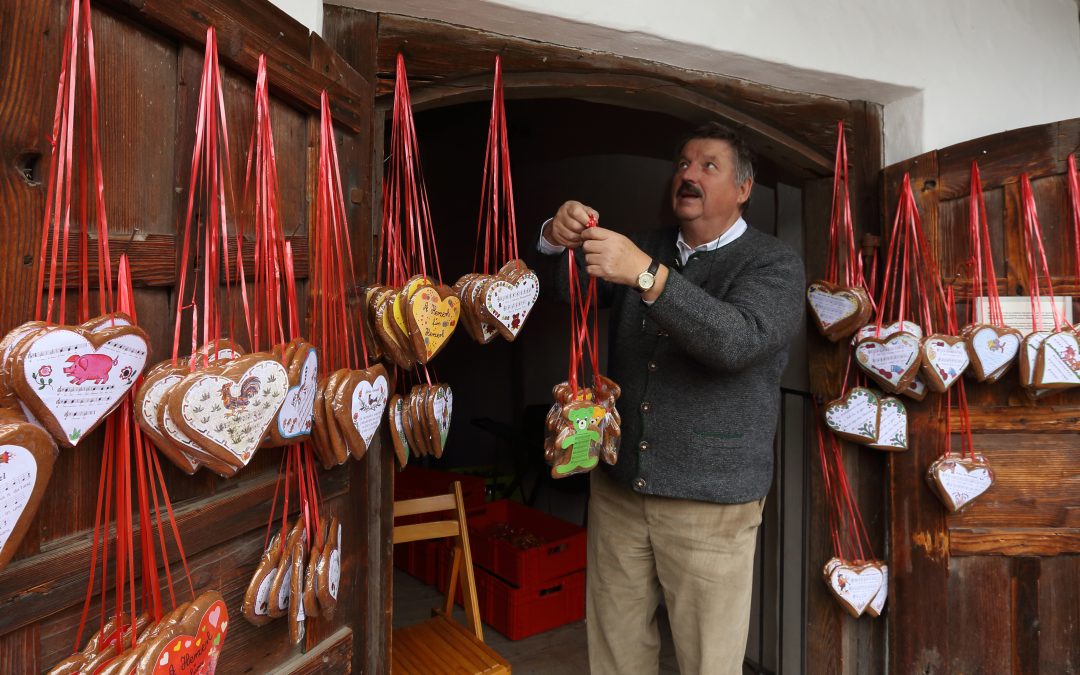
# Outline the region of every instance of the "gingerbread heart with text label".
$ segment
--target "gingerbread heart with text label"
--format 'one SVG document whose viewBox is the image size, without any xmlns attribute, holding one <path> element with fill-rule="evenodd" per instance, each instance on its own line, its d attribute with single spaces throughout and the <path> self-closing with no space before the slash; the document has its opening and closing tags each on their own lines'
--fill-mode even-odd
<svg viewBox="0 0 1080 675">
<path fill-rule="evenodd" d="M 974 458 L 965 457 L 963 458 L 952 455 L 941 457 L 929 466 L 927 478 L 935 492 L 950 512 L 957 512 L 990 488 L 994 481 L 994 473 L 983 456 L 976 454 Z"/>
<path fill-rule="evenodd" d="M 440 457 L 445 447 L 451 422 L 453 406 L 453 394 L 449 385 L 436 385 L 431 394 L 430 404 L 431 415 L 434 421 L 437 432 L 434 436 L 437 443 L 436 457 Z"/>
<path fill-rule="evenodd" d="M 409 299 L 406 316 L 409 326 L 409 332 L 416 360 L 423 365 L 430 362 L 448 342 L 458 323 L 461 304 L 459 299 L 449 288 L 441 287 L 425 286 L 418 289 Z"/>
<path fill-rule="evenodd" d="M 376 365 L 366 370 L 354 371 L 348 384 L 349 388 L 347 398 L 348 423 L 342 426 L 347 436 L 352 456 L 357 459 L 362 458 L 371 444 L 380 425 L 389 398 L 389 385 L 385 369 L 380 365 Z"/>
<path fill-rule="evenodd" d="M 1021 332 L 1015 329 L 984 324 L 976 324 L 965 328 L 965 343 L 974 376 L 979 382 L 995 381 L 1006 372 L 1018 356 L 1023 336 Z"/>
<path fill-rule="evenodd" d="M 482 292 L 481 314 L 489 320 L 506 340 L 513 341 L 518 335 L 538 298 L 539 292 L 539 280 L 534 272 L 528 271 L 520 274 L 514 282 L 497 277 L 484 285 Z"/>
<path fill-rule="evenodd" d="M 884 562 L 876 561 L 875 564 L 882 573 L 882 580 L 880 589 L 877 594 L 866 608 L 865 613 L 873 617 L 878 617 L 883 611 L 888 594 L 888 567 Z"/>
<path fill-rule="evenodd" d="M 226 462 L 247 465 L 269 427 L 273 423 L 287 395 L 288 375 L 284 366 L 269 354 L 261 353 L 237 358 L 220 367 L 216 366 L 189 374 L 171 392 L 169 405 L 172 419 L 189 438 L 210 453 Z"/>
<path fill-rule="evenodd" d="M 824 415 L 827 426 L 838 436 L 858 443 L 867 444 L 874 443 L 878 437 L 880 406 L 879 397 L 874 391 L 861 387 L 854 387 L 844 396 L 825 405 Z"/>
<path fill-rule="evenodd" d="M 318 375 L 318 350 L 306 342 L 298 346 L 288 367 L 289 388 L 277 416 L 275 424 L 271 425 L 269 437 L 274 445 L 285 445 L 305 440 L 310 437 L 313 426 L 315 399 Z"/>
<path fill-rule="evenodd" d="M 206 593 L 191 604 L 196 613 L 185 616 L 181 633 L 155 643 L 155 648 L 148 651 L 146 663 L 152 664 L 152 670 L 138 670 L 156 675 L 209 675 L 215 672 L 224 644 L 229 625 L 229 615 L 225 603 L 217 592 L 212 592 L 214 597 L 207 608 L 203 609 L 201 605 L 211 599 Z"/>
<path fill-rule="evenodd" d="M 857 344 L 855 349 L 857 362 L 861 368 L 890 393 L 898 393 L 904 391 L 916 375 L 920 364 L 920 340 L 912 334 L 901 332 L 884 339 L 876 338 L 864 338 Z"/>
<path fill-rule="evenodd" d="M 32 413 L 63 446 L 74 447 L 106 417 L 134 385 L 144 369 L 148 355 L 148 338 L 143 330 L 134 326 L 114 326 L 92 333 L 81 328 L 61 326 L 43 331 L 20 343 L 17 353 L 13 354 L 14 365 L 12 379 L 15 392 Z"/>
<path fill-rule="evenodd" d="M 928 388 L 920 375 L 916 375 L 907 388 L 903 390 L 900 394 L 917 401 L 921 401 L 924 400 L 928 392 Z"/>
<path fill-rule="evenodd" d="M 859 617 L 878 594 L 881 588 L 884 578 L 881 569 L 871 563 L 858 564 L 843 562 L 839 565 L 833 566 L 827 578 L 828 587 L 844 609 L 855 618 Z"/>
<path fill-rule="evenodd" d="M 27 531 L 50 479 L 58 449 L 52 437 L 43 429 L 28 422 L 5 422 L 0 425 L 0 571 L 4 568 L 14 554 Z"/>
<path fill-rule="evenodd" d="M 1044 339 L 1039 347 L 1037 365 L 1033 382 L 1036 387 L 1047 389 L 1061 389 L 1080 385 L 1080 341 L 1075 333 L 1068 331 L 1053 332 Z"/>
<path fill-rule="evenodd" d="M 949 389 L 966 370 L 970 363 L 966 344 L 963 338 L 942 334 L 933 334 L 921 340 L 921 374 L 928 387 L 933 391 L 942 393 Z"/>
<path fill-rule="evenodd" d="M 903 451 L 908 449 L 908 417 L 906 408 L 900 399 L 889 397 L 882 397 L 879 401 L 879 416 L 877 436 L 873 442 L 867 443 L 868 447 L 888 451 Z"/>
<path fill-rule="evenodd" d="M 1053 333 L 1049 331 L 1036 331 L 1026 335 L 1022 341 L 1018 357 L 1020 373 L 1020 383 L 1030 398 L 1037 399 L 1054 391 L 1050 389 L 1039 389 L 1035 383 L 1035 377 L 1038 365 L 1040 349 L 1043 341 Z"/>
<path fill-rule="evenodd" d="M 872 304 L 865 290 L 860 287 L 848 287 L 824 281 L 815 281 L 807 288 L 807 300 L 813 317 L 820 333 L 835 342 L 853 334 L 866 323 L 872 308 Z"/>
</svg>

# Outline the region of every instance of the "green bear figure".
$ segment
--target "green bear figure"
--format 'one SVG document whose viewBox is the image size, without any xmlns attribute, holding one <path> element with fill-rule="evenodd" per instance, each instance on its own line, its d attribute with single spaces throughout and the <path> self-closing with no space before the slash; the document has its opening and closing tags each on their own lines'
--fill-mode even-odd
<svg viewBox="0 0 1080 675">
<path fill-rule="evenodd" d="M 597 464 L 600 458 L 589 452 L 593 443 L 599 442 L 601 434 L 592 427 L 593 420 L 603 416 L 603 411 L 595 406 L 588 406 L 580 408 L 567 410 L 567 416 L 575 428 L 573 435 L 569 436 L 562 441 L 561 448 L 572 447 L 569 459 L 566 463 L 554 467 L 554 472 L 563 475 L 592 470 Z"/>
</svg>

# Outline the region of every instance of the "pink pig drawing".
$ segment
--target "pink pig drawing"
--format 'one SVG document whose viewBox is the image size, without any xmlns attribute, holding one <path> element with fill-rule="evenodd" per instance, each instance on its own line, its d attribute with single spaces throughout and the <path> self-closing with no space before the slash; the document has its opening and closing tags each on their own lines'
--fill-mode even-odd
<svg viewBox="0 0 1080 675">
<path fill-rule="evenodd" d="M 63 369 L 64 373 L 71 378 L 71 384 L 80 385 L 89 380 L 93 380 L 95 384 L 103 384 L 107 382 L 111 368 L 118 363 L 118 359 L 110 359 L 107 355 L 91 353 L 83 355 L 71 355 L 66 362 L 71 365 Z"/>
</svg>

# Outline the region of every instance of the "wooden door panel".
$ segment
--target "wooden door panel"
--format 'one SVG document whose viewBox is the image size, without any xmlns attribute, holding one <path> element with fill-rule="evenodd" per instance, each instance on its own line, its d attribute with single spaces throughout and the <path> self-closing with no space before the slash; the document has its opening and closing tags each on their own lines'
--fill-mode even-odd
<svg viewBox="0 0 1080 675">
<path fill-rule="evenodd" d="M 245 163 L 252 123 L 255 65 L 259 50 L 268 52 L 282 222 L 294 248 L 301 314 L 306 309 L 307 239 L 314 190 L 320 90 L 329 88 L 336 116 L 344 189 L 367 194 L 370 190 L 372 71 L 363 77 L 314 35 L 264 0 L 202 0 L 129 3 L 124 0 L 100 0 L 93 9 L 101 117 L 101 145 L 114 274 L 122 251 L 131 257 L 139 323 L 150 335 L 151 365 L 171 356 L 182 225 L 186 207 L 206 20 L 218 22 L 236 203 L 242 204 Z M 29 0 L 0 3 L 0 207 L 4 215 L 4 241 L 0 250 L 0 332 L 31 318 L 49 149 L 66 0 Z M 86 591 L 103 437 L 100 430 L 74 450 L 63 450 L 30 530 L 12 561 L 0 574 L 0 672 L 41 672 L 71 652 Z M 240 601 L 261 551 L 282 450 L 262 450 L 237 477 L 225 481 L 203 470 L 190 478 L 163 461 L 165 481 L 175 508 L 196 590 L 219 588 L 234 618 L 219 672 L 267 671 L 283 663 L 307 663 L 287 640 L 287 621 L 255 629 L 240 618 Z M 345 524 L 341 607 L 333 621 L 312 620 L 303 649 L 311 650 L 332 636 L 324 650 L 334 667 L 371 671 L 386 658 L 383 643 L 353 650 L 353 632 L 383 634 L 386 587 L 382 576 L 367 570 L 384 566 L 378 535 L 386 465 L 376 449 L 362 460 L 320 475 L 326 515 L 337 513 Z M 361 243 L 358 271 L 366 274 L 371 212 L 350 203 L 349 219 L 353 240 Z M 188 596 L 179 559 L 171 546 L 169 561 L 180 602 Z M 247 343 L 238 295 L 229 304 L 238 338 Z M 248 281 L 252 280 L 252 241 L 243 250 Z M 95 629 L 101 611 L 93 605 L 86 630 Z M 373 71 L 373 36 L 371 58 L 354 62 L 363 70 Z M 182 330 L 182 351 L 189 349 L 190 322 Z M 96 307 L 97 288 L 91 290 L 91 304 Z M 91 265 L 92 284 L 96 286 L 96 265 Z"/>
<path fill-rule="evenodd" d="M 967 381 L 974 447 L 987 456 L 997 476 L 991 489 L 959 514 L 948 514 L 924 483 L 924 471 L 940 450 L 941 420 L 935 399 L 908 405 L 913 441 L 910 453 L 891 458 L 893 592 L 890 619 L 890 669 L 894 672 L 952 672 L 1043 673 L 1074 672 L 1080 660 L 1080 641 L 1075 640 L 1080 559 L 1080 394 L 1076 389 L 1032 402 L 1018 386 L 1015 368 L 994 386 Z M 979 160 L 1000 294 L 1027 297 L 1031 282 L 1024 254 L 1019 174 L 1026 172 L 1031 176 L 1047 259 L 1056 293 L 1080 296 L 1074 273 L 1074 243 L 1064 175 L 1068 153 L 1080 151 L 1079 119 L 998 134 L 922 155 L 883 170 L 886 223 L 890 225 L 901 177 L 909 171 L 926 234 L 938 259 L 944 283 L 957 289 L 959 324 L 965 324 L 971 289 L 968 259 L 968 197 L 971 160 Z M 959 418 L 953 415 L 952 446 L 959 448 Z M 933 599 L 948 598 L 944 608 L 935 611 Z"/>
</svg>

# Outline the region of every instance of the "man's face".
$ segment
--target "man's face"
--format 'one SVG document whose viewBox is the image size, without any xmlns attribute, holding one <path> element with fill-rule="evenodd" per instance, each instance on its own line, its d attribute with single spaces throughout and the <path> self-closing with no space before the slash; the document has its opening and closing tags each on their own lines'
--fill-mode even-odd
<svg viewBox="0 0 1080 675">
<path fill-rule="evenodd" d="M 732 223 L 739 217 L 741 204 L 749 198 L 753 180 L 747 180 L 741 185 L 736 183 L 733 149 L 727 141 L 715 139 L 692 139 L 684 147 L 676 164 L 671 190 L 673 212 L 678 220 L 683 223 L 699 221 L 709 225 L 724 225 Z"/>
</svg>

